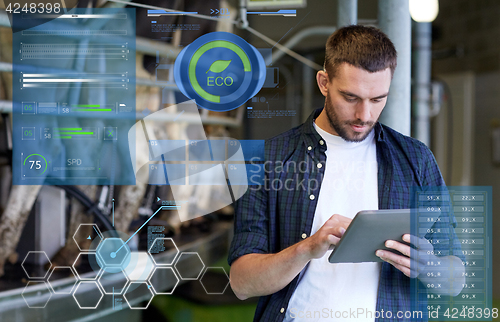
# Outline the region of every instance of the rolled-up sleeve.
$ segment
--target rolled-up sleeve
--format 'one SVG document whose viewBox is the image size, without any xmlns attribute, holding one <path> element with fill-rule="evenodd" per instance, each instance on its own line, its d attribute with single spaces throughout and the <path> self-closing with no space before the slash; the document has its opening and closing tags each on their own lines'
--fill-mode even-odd
<svg viewBox="0 0 500 322">
<path fill-rule="evenodd" d="M 268 194 L 263 184 L 258 186 L 250 186 L 245 195 L 236 202 L 235 210 L 234 235 L 229 251 L 228 262 L 230 266 L 235 260 L 244 255 L 252 253 L 269 253 L 269 238 L 268 199 Z"/>
</svg>

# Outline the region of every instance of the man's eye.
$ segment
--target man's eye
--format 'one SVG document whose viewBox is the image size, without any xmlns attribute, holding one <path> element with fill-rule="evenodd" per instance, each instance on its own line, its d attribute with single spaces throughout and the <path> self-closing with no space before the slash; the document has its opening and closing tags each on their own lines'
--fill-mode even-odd
<svg viewBox="0 0 500 322">
<path fill-rule="evenodd" d="M 345 100 L 348 102 L 354 102 L 358 99 L 355 98 L 351 98 L 345 97 Z"/>
<path fill-rule="evenodd" d="M 383 102 L 382 101 L 382 99 L 373 99 L 372 101 L 375 103 Z"/>
</svg>

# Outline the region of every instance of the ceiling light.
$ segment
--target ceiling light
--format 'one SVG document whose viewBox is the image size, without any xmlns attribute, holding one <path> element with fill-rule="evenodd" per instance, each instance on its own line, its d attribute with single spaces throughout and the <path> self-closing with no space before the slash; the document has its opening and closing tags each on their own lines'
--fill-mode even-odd
<svg viewBox="0 0 500 322">
<path fill-rule="evenodd" d="M 438 0 L 409 0 L 409 6 L 410 14 L 413 20 L 417 22 L 432 22 L 437 16 L 439 11 L 439 7 Z"/>
</svg>

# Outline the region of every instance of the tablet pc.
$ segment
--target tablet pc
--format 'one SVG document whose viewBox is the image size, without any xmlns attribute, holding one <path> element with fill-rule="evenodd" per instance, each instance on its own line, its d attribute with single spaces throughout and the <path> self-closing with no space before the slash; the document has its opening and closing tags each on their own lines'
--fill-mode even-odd
<svg viewBox="0 0 500 322">
<path fill-rule="evenodd" d="M 383 260 L 375 255 L 376 250 L 381 249 L 389 250 L 399 254 L 397 251 L 385 248 L 385 243 L 388 239 L 393 240 L 408 244 L 402 240 L 402 236 L 410 232 L 410 209 L 393 209 L 389 210 L 378 210 L 362 211 L 358 212 L 337 245 L 329 256 L 329 263 L 349 263 L 372 262 L 380 262 Z"/>
</svg>

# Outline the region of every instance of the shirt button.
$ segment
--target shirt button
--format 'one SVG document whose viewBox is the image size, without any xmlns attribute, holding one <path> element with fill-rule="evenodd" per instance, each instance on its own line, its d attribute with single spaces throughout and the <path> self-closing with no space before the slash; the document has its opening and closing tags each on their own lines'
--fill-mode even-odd
<svg viewBox="0 0 500 322">
<path fill-rule="evenodd" d="M 309 147 L 307 148 L 309 151 L 313 149 L 312 148 L 311 146 L 307 146 Z"/>
<path fill-rule="evenodd" d="M 317 166 L 318 168 L 322 168 L 322 164 L 320 163 L 318 163 Z"/>
<path fill-rule="evenodd" d="M 284 313 L 285 309 L 283 308 L 281 308 L 280 311 L 282 313 Z"/>
<path fill-rule="evenodd" d="M 307 234 L 305 233 L 304 233 L 301 235 L 302 239 L 306 239 L 307 238 Z"/>
<path fill-rule="evenodd" d="M 319 141 L 320 145 L 324 145 L 324 141 L 322 140 Z"/>
<path fill-rule="evenodd" d="M 309 196 L 310 200 L 314 200 L 315 198 L 316 197 L 312 194 Z"/>
</svg>

